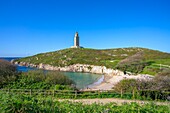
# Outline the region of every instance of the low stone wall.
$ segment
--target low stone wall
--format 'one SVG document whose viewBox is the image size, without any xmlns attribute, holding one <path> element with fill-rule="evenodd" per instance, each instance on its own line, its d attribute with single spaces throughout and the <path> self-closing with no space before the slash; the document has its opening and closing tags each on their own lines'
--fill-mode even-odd
<svg viewBox="0 0 170 113">
<path fill-rule="evenodd" d="M 113 75 L 124 75 L 124 73 L 123 72 L 119 70 L 115 70 L 108 68 L 107 68 L 104 66 L 99 66 L 84 64 L 76 64 L 68 66 L 62 67 L 53 66 L 46 64 L 42 64 L 42 63 L 38 65 L 33 64 L 24 62 L 16 62 L 12 61 L 13 64 L 23 66 L 31 67 L 35 67 L 40 69 L 51 70 L 64 71 L 73 72 L 77 72 L 92 73 L 98 74 Z"/>
</svg>

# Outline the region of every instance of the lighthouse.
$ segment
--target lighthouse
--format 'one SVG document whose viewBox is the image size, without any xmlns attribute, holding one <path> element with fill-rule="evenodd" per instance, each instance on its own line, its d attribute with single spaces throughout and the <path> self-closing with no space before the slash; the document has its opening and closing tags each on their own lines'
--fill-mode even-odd
<svg viewBox="0 0 170 113">
<path fill-rule="evenodd" d="M 74 46 L 77 48 L 79 48 L 79 37 L 78 32 L 76 32 L 74 38 Z"/>
<path fill-rule="evenodd" d="M 79 37 L 78 32 L 76 32 L 74 38 L 74 46 L 70 47 L 73 48 L 81 48 L 79 44 Z"/>
</svg>

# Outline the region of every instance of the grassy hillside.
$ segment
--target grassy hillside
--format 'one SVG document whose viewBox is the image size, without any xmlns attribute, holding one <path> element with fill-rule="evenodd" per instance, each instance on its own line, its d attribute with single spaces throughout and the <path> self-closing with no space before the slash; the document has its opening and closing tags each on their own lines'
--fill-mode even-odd
<svg viewBox="0 0 170 113">
<path fill-rule="evenodd" d="M 61 67 L 79 63 L 82 64 L 87 64 L 105 66 L 109 68 L 117 68 L 124 71 L 132 71 L 132 73 L 134 69 L 125 69 L 130 66 L 132 66 L 136 67 L 137 64 L 141 64 L 144 66 L 139 66 L 142 70 L 136 72 L 145 73 L 149 73 L 154 74 L 158 71 L 160 71 L 159 68 L 160 68 L 159 64 L 162 64 L 162 69 L 167 67 L 163 65 L 170 65 L 170 54 L 154 50 L 152 50 L 144 48 L 127 48 L 109 49 L 101 50 L 82 48 L 77 49 L 71 48 L 67 49 L 65 49 L 57 51 L 45 53 L 38 54 L 34 56 L 22 58 L 22 59 L 17 60 L 21 62 L 21 61 L 36 64 L 40 64 L 40 63 L 53 65 L 54 66 L 61 66 Z M 150 72 L 154 71 L 153 72 L 153 73 Z"/>
</svg>

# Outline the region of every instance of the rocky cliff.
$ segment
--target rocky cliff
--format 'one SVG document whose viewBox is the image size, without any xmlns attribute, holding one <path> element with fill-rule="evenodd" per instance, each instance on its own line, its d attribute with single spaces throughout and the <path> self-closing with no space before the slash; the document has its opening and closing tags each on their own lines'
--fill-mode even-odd
<svg viewBox="0 0 170 113">
<path fill-rule="evenodd" d="M 124 75 L 124 73 L 122 71 L 110 69 L 111 68 L 107 68 L 104 66 L 99 66 L 84 64 L 76 64 L 68 66 L 62 67 L 52 66 L 47 64 L 43 64 L 41 63 L 38 65 L 28 63 L 24 62 L 14 62 L 12 61 L 13 64 L 22 66 L 33 67 L 40 69 L 51 70 L 61 71 L 76 72 L 92 73 L 99 74 L 114 75 Z"/>
</svg>

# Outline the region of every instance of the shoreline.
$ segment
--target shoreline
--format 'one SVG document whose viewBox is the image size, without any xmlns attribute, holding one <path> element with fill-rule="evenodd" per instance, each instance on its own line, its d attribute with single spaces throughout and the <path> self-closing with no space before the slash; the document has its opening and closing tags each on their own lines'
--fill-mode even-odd
<svg viewBox="0 0 170 113">
<path fill-rule="evenodd" d="M 102 75 L 101 77 L 97 79 L 94 83 L 88 85 L 87 88 L 90 88 L 96 86 L 100 84 L 104 81 L 105 75 Z M 84 89 L 85 89 L 85 88 L 84 87 Z"/>
<path fill-rule="evenodd" d="M 99 84 L 93 86 L 87 89 L 82 90 L 84 91 L 88 91 L 103 90 L 113 90 L 114 85 L 121 81 L 121 80 L 126 79 L 130 79 L 145 80 L 151 80 L 154 76 L 142 74 L 137 74 L 139 75 L 122 75 L 116 76 L 118 75 L 113 76 L 109 75 L 104 75 L 104 77 L 103 81 Z"/>
</svg>

